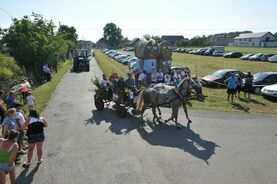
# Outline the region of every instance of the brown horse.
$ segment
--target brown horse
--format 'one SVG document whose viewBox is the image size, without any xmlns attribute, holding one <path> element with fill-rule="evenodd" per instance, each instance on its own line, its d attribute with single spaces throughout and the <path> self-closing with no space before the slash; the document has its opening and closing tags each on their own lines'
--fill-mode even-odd
<svg viewBox="0 0 277 184">
<path fill-rule="evenodd" d="M 188 102 L 188 98 L 191 94 L 192 89 L 194 89 L 196 93 L 197 99 L 203 99 L 202 91 L 202 87 L 199 80 L 195 77 L 191 77 L 189 76 L 181 81 L 177 88 L 163 84 L 152 85 L 148 88 L 141 91 L 136 106 L 136 111 L 141 112 L 141 119 L 143 122 L 143 115 L 144 111 L 148 108 L 152 108 L 153 116 L 154 114 L 154 119 L 160 119 L 155 112 L 157 107 L 160 113 L 159 107 L 163 107 L 172 108 L 172 113 L 171 117 L 167 120 L 166 119 L 165 123 L 173 119 L 178 129 L 180 127 L 177 121 L 179 107 L 182 105 L 185 113 L 188 120 L 188 124 L 192 122 L 188 116 L 186 104 Z"/>
</svg>

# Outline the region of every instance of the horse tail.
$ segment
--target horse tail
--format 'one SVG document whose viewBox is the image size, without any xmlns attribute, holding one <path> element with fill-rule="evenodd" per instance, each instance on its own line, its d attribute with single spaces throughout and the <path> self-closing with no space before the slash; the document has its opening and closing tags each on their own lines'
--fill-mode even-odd
<svg viewBox="0 0 277 184">
<path fill-rule="evenodd" d="M 136 106 L 136 111 L 140 112 L 142 109 L 144 105 L 144 101 L 143 96 L 144 90 L 142 90 L 139 95 L 139 96 Z"/>
</svg>

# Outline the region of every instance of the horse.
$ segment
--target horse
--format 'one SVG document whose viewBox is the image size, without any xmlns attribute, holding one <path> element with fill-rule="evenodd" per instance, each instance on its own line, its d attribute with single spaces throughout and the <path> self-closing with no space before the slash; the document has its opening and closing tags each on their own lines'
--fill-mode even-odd
<svg viewBox="0 0 277 184">
<path fill-rule="evenodd" d="M 186 104 L 188 101 L 191 94 L 192 89 L 194 89 L 196 93 L 197 100 L 203 100 L 202 87 L 200 81 L 195 77 L 188 76 L 179 83 L 177 87 L 161 84 L 152 85 L 148 88 L 141 91 L 136 105 L 136 111 L 141 113 L 141 119 L 143 123 L 143 117 L 144 111 L 148 108 L 152 108 L 152 110 L 154 117 L 153 119 L 160 119 L 155 112 L 157 107 L 159 111 L 159 115 L 161 115 L 159 107 L 163 107 L 172 108 L 172 114 L 169 119 L 165 121 L 165 123 L 171 120 L 173 120 L 178 129 L 180 127 L 177 121 L 178 117 L 178 111 L 180 106 L 182 105 L 189 125 L 192 122 L 188 116 Z"/>
</svg>

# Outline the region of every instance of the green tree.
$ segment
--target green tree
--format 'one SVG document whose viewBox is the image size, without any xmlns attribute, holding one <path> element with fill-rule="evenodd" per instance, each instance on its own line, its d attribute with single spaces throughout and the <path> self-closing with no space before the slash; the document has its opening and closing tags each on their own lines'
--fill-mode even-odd
<svg viewBox="0 0 277 184">
<path fill-rule="evenodd" d="M 58 35 L 62 36 L 67 42 L 68 48 L 67 54 L 72 53 L 74 49 L 76 49 L 78 44 L 77 39 L 78 39 L 78 35 L 76 29 L 72 26 L 70 27 L 66 25 L 60 25 L 58 31 Z"/>
<path fill-rule="evenodd" d="M 116 24 L 112 23 L 108 23 L 108 25 L 107 23 L 103 29 L 104 30 L 104 34 L 103 36 L 107 45 L 108 45 L 108 47 L 112 48 L 116 48 L 120 47 L 120 44 L 123 37 L 121 33 L 121 30 Z"/>
<path fill-rule="evenodd" d="M 21 19 L 13 19 L 12 25 L 3 33 L 3 41 L 6 45 L 11 56 L 13 56 L 17 62 L 21 65 L 25 66 L 28 73 L 33 72 L 33 76 L 39 81 L 41 79 L 42 64 L 47 63 L 54 65 L 57 65 L 56 61 L 58 56 L 63 55 L 67 52 L 67 44 L 64 38 L 54 32 L 55 26 L 52 21 L 49 21 L 43 18 L 43 16 L 38 14 L 32 13 L 31 17 L 25 16 Z"/>
<path fill-rule="evenodd" d="M 8 91 L 10 87 L 18 83 L 18 82 L 22 76 L 22 73 L 19 66 L 17 65 L 16 61 L 12 57 L 2 54 L 0 54 L 0 89 L 6 92 Z"/>
</svg>

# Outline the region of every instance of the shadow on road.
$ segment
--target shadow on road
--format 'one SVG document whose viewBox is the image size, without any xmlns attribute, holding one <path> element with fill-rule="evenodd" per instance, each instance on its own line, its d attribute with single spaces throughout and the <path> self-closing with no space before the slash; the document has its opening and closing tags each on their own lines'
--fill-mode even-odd
<svg viewBox="0 0 277 184">
<path fill-rule="evenodd" d="M 24 183 L 28 184 L 26 183 L 31 183 L 33 182 L 33 178 L 35 174 L 38 170 L 39 168 L 39 164 L 37 164 L 35 168 L 27 175 L 27 173 L 29 170 L 29 168 L 25 168 L 17 177 L 16 179 L 16 183 Z"/>
<path fill-rule="evenodd" d="M 177 148 L 182 150 L 190 154 L 195 157 L 205 161 L 209 165 L 208 161 L 215 152 L 215 148 L 220 146 L 213 142 L 204 139 L 198 134 L 188 127 L 183 126 L 181 129 L 177 129 L 174 125 L 164 124 L 158 125 L 149 121 L 145 124 L 141 124 L 140 118 L 133 116 L 129 115 L 124 119 L 117 118 L 113 109 L 106 108 L 101 112 L 94 110 L 92 112 L 93 116 L 87 121 L 87 125 L 89 123 L 99 125 L 103 123 L 109 124 L 109 130 L 117 135 L 123 135 L 135 130 L 140 134 L 141 138 L 150 144 L 150 145 L 161 146 L 172 148 Z"/>
</svg>

